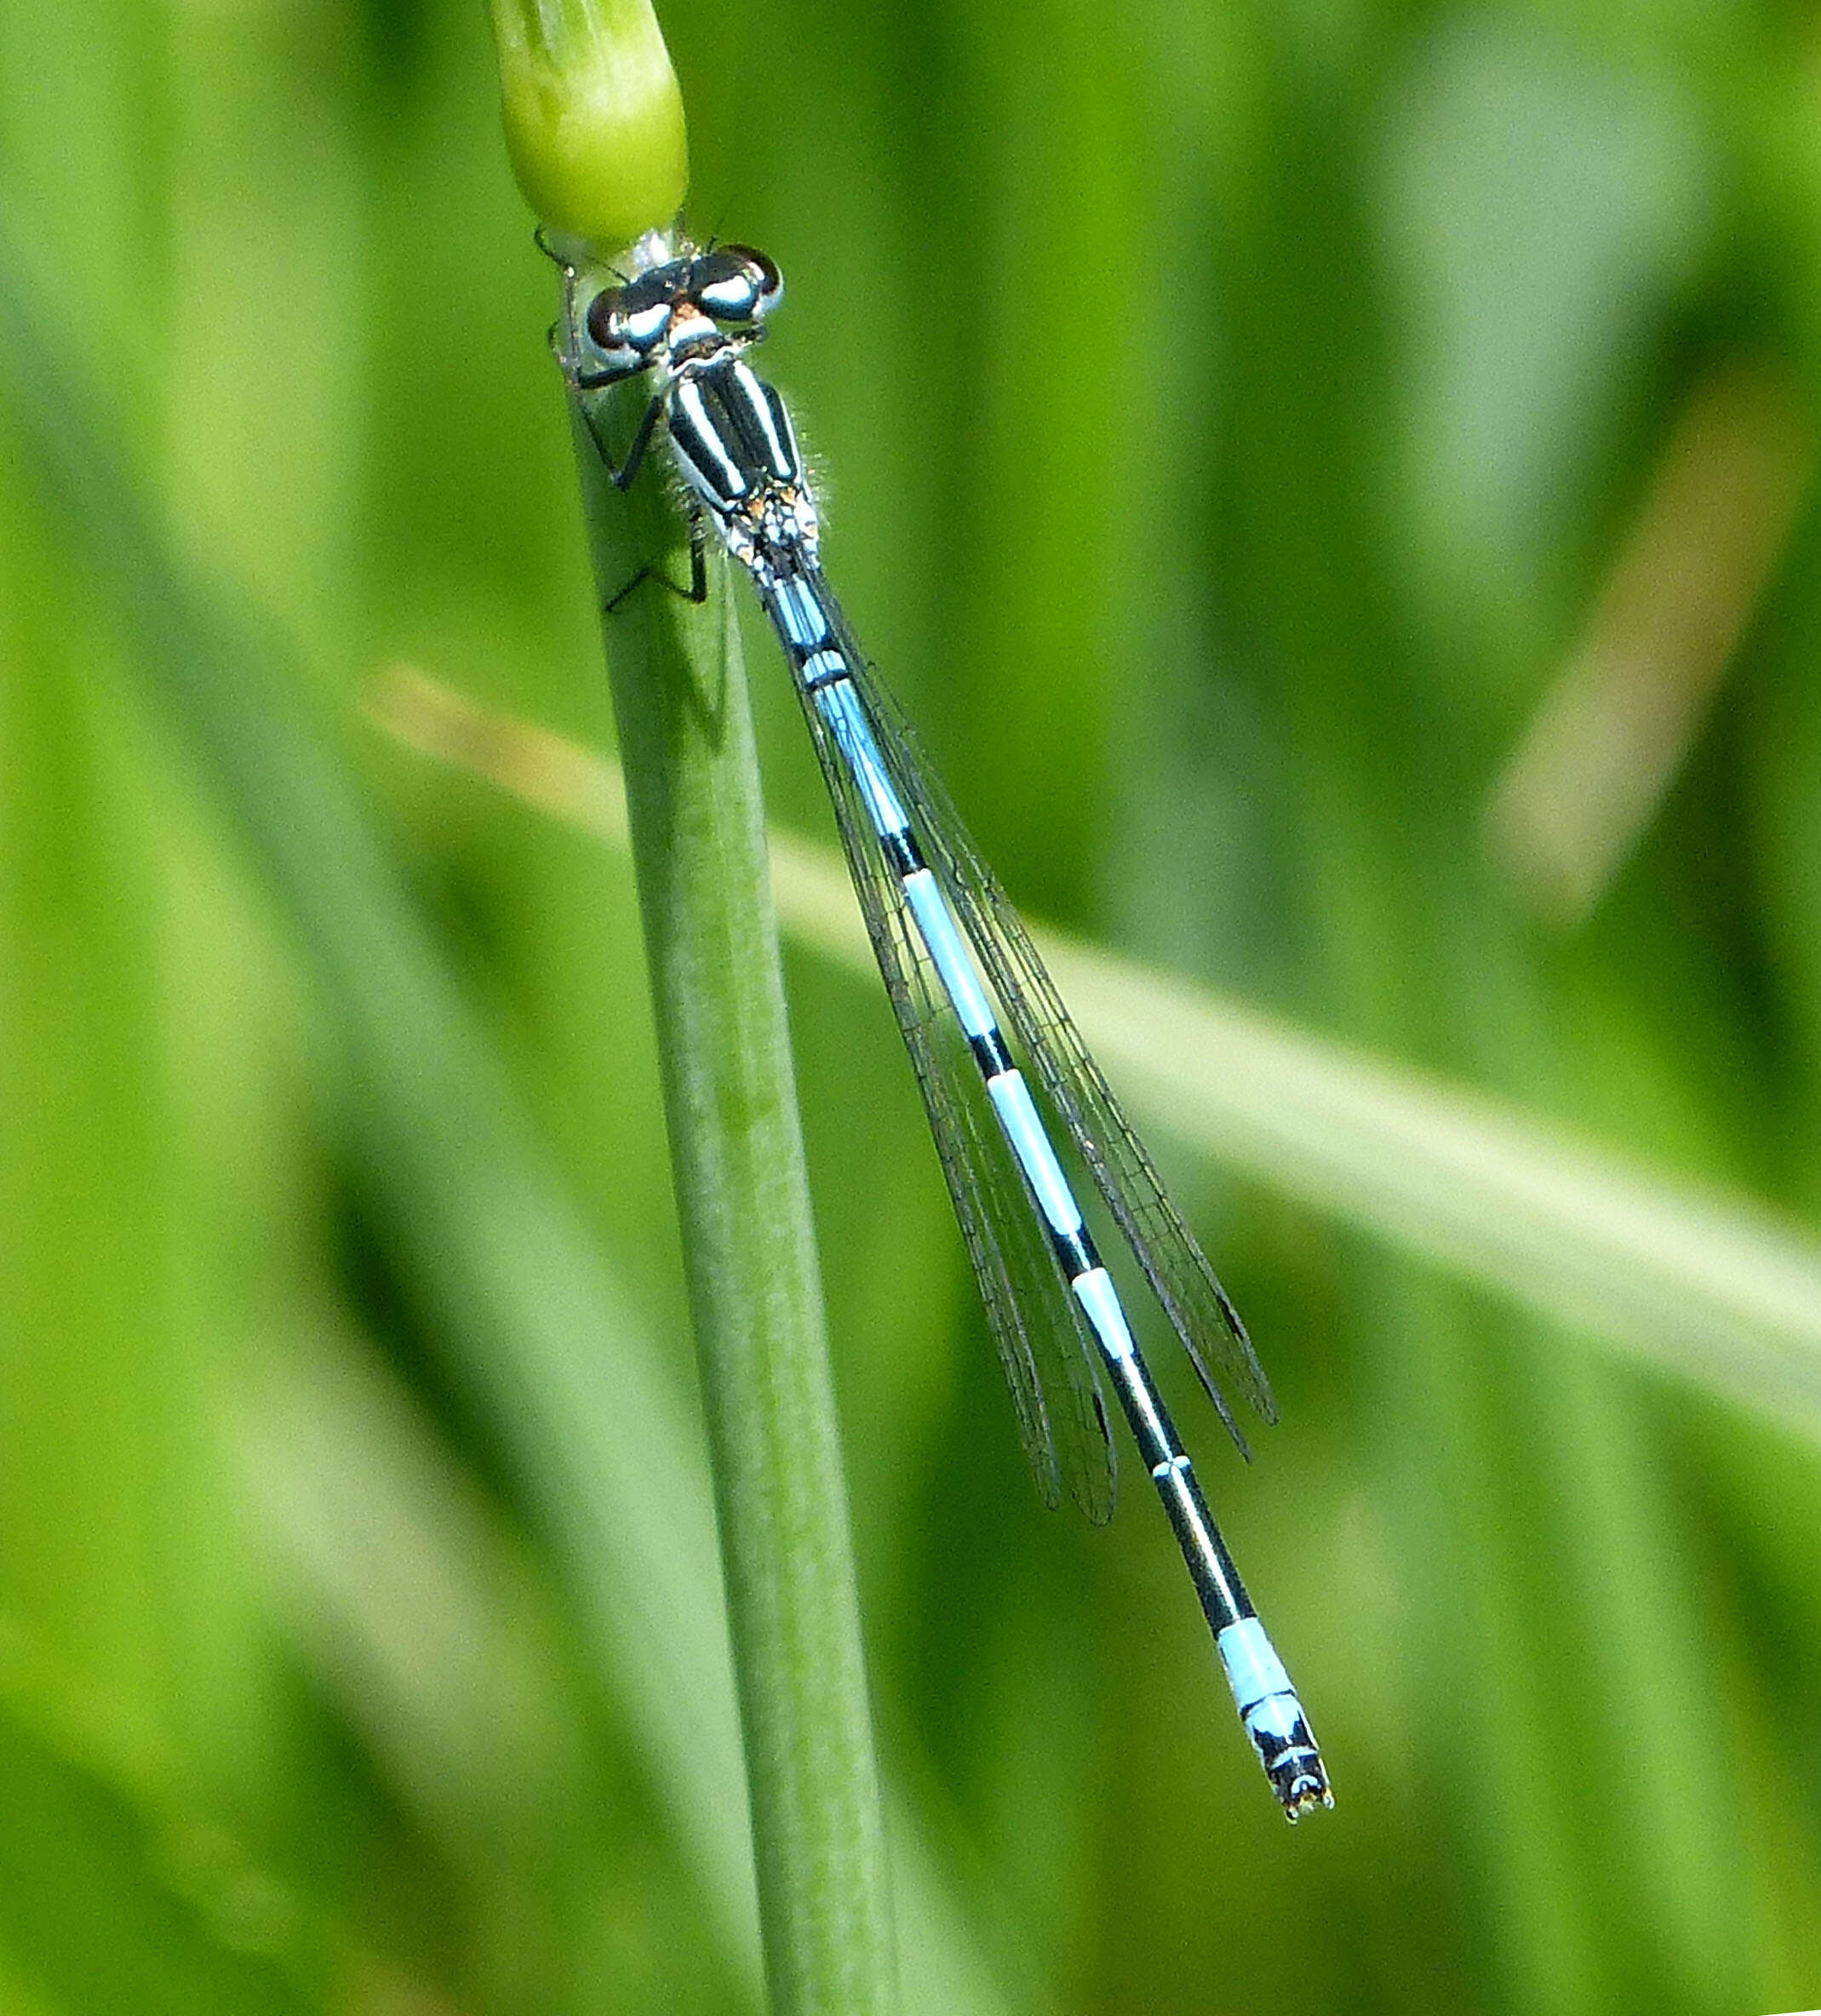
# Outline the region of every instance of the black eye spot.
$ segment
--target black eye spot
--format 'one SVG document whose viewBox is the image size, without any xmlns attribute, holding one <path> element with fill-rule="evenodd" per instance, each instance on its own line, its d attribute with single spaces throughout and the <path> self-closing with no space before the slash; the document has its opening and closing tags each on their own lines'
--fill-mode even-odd
<svg viewBox="0 0 1821 2016">
<path fill-rule="evenodd" d="M 621 289 L 606 289 L 596 295 L 589 304 L 585 315 L 585 328 L 589 339 L 598 348 L 611 350 L 622 346 L 623 339 L 615 327 L 621 301 Z"/>
</svg>

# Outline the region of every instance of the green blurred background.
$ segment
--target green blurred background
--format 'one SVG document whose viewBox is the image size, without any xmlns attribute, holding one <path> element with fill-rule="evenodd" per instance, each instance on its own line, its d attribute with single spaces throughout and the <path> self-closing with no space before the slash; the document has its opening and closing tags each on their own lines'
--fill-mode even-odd
<svg viewBox="0 0 1821 2016">
<path fill-rule="evenodd" d="M 83 0 L 0 11 L 0 2012 L 292 2011 L 461 2016 L 756 2007 L 740 1806 L 635 902 L 623 854 L 381 733 L 362 702 L 396 666 L 598 750 L 610 731 L 559 387 L 543 341 L 554 294 L 506 167 L 479 0 Z M 1590 1138 L 1674 1185 L 1761 1200 L 1806 1268 L 1821 1184 L 1821 569 L 1804 488 L 1821 357 L 1821 23 L 1810 8 L 1674 0 L 1492 6 L 1193 0 L 980 7 L 675 1 L 663 13 L 692 128 L 695 225 L 769 248 L 789 283 L 765 355 L 827 478 L 827 559 L 851 614 L 1023 906 L 1165 971 Z M 1331 1761 L 1339 1809 L 1291 1834 L 1258 1780 L 1165 1530 L 1137 1490 L 1107 1535 L 1037 1503 L 891 1020 L 873 986 L 802 949 L 788 965 L 883 1756 L 899 1822 L 908 2002 L 932 2012 L 1762 2011 L 1821 2003 L 1821 1406 L 1737 1403 L 1723 1343 L 1691 1380 L 1644 1336 L 1551 1327 L 1503 1291 L 1231 1170 L 1160 1113 L 1137 1114 L 1259 1340 L 1285 1418 L 1245 1471 L 1181 1385 L 1183 1424 Z M 828 819 L 780 660 L 754 623 L 748 653 L 776 819 L 825 840 Z M 1812 1272 L 1784 1390 L 1821 1386 Z"/>
</svg>

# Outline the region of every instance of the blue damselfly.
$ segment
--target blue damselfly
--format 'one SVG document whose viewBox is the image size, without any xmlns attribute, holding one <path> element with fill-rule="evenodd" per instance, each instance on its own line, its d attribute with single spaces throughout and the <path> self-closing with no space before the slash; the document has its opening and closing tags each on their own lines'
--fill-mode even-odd
<svg viewBox="0 0 1821 2016">
<path fill-rule="evenodd" d="M 1066 1012 L 1029 937 L 856 643 L 821 569 L 818 513 L 785 404 L 744 358 L 782 293 L 779 270 L 764 255 L 736 244 L 701 250 L 654 232 L 635 247 L 628 272 L 589 284 L 568 261 L 558 354 L 616 484 L 632 484 L 661 427 L 696 518 L 692 593 L 705 593 L 703 529 L 710 525 L 754 584 L 787 657 L 835 810 L 843 845 L 890 1000 L 912 1061 L 1032 1464 L 1046 1503 L 1068 1493 L 1097 1524 L 1111 1516 L 1116 1465 L 1099 1371 L 1105 1367 L 1176 1533 L 1245 1724 L 1279 1800 L 1291 1819 L 1332 1801 L 1324 1767 L 1299 1701 L 1246 1594 L 1053 1147 L 1025 1069 L 1071 1139 L 1228 1430 L 1245 1446 L 1208 1358 L 1268 1420 L 1275 1418 L 1268 1388 L 1242 1324 Z M 623 458 L 603 443 L 587 396 L 648 373 L 651 393 Z"/>
</svg>

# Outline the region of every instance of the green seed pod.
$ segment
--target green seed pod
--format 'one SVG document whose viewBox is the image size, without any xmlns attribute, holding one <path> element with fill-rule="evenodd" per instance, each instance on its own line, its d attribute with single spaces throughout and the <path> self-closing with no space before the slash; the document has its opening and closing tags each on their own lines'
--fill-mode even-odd
<svg viewBox="0 0 1821 2016">
<path fill-rule="evenodd" d="M 682 204 L 688 181 L 687 146 L 680 93 L 650 0 L 491 0 L 507 147 L 519 188 L 543 223 L 610 253 L 648 229 L 669 224 Z"/>
</svg>

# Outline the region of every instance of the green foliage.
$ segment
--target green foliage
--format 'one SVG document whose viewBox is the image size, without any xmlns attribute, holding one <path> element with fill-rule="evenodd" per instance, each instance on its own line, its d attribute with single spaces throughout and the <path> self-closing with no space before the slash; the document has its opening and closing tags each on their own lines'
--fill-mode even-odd
<svg viewBox="0 0 1821 2016">
<path fill-rule="evenodd" d="M 845 599 L 1017 896 L 1143 965 L 1067 976 L 1259 1339 L 1285 1417 L 1242 1471 L 1184 1393 L 1183 1425 L 1333 1763 L 1339 1810 L 1291 1836 L 1261 1790 L 1165 1535 L 1145 1505 L 1097 1536 L 1036 1507 L 896 1040 L 875 989 L 805 941 L 787 973 L 895 1847 L 908 2007 L 936 2009 L 1760 2011 L 1821 2002 L 1821 1646 L 1814 1406 L 1821 1034 L 1821 575 L 1802 494 L 1821 354 L 1821 199 L 1805 22 L 1781 9 L 1320 5 L 756 11 L 684 3 L 663 16 L 691 118 L 696 226 L 766 246 L 789 283 L 767 354 L 829 477 L 829 558 Z M 503 158 L 485 23 L 465 6 L 103 5 L 0 14 L 0 2009 L 62 2016 L 140 2007 L 559 2015 L 757 2005 L 746 1816 L 636 905 L 624 856 L 377 735 L 361 702 L 395 663 L 591 747 L 612 739 L 558 385 L 542 341 L 553 293 Z M 823 835 L 820 788 L 771 644 L 748 650 L 774 816 Z"/>
</svg>

